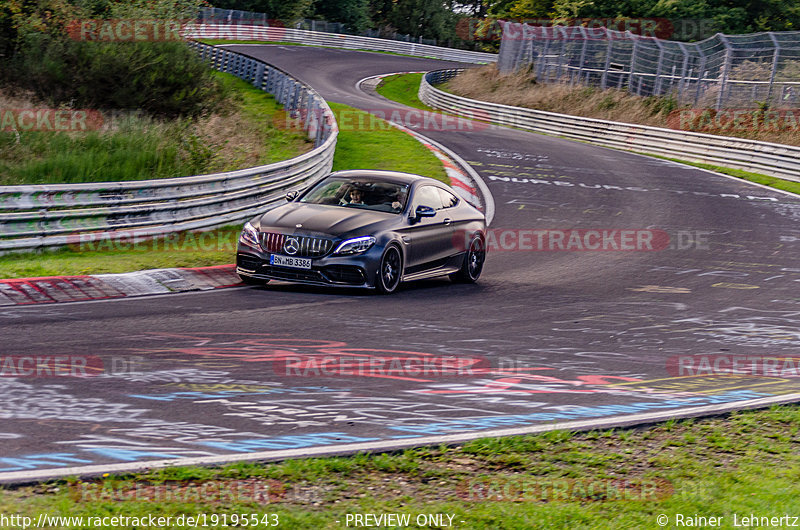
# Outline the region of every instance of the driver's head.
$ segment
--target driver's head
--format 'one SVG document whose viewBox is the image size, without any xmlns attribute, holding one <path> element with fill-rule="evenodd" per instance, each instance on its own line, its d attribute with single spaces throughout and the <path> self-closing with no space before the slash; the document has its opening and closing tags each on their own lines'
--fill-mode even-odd
<svg viewBox="0 0 800 530">
<path fill-rule="evenodd" d="M 351 201 L 361 202 L 361 201 L 363 197 L 362 191 L 358 189 L 354 189 L 350 191 L 350 197 Z"/>
</svg>

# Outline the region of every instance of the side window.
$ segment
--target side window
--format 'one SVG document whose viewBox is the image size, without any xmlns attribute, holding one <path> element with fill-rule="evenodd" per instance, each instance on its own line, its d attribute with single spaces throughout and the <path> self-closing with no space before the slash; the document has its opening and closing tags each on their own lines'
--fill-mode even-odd
<svg viewBox="0 0 800 530">
<path fill-rule="evenodd" d="M 436 210 L 440 210 L 443 206 L 441 198 L 438 192 L 438 188 L 434 186 L 423 186 L 417 189 L 414 202 L 415 208 L 422 205 L 431 207 Z"/>
<path fill-rule="evenodd" d="M 453 194 L 447 191 L 440 188 L 436 188 L 439 193 L 443 204 L 443 208 L 449 208 L 455 206 L 458 202 L 458 198 Z"/>
</svg>

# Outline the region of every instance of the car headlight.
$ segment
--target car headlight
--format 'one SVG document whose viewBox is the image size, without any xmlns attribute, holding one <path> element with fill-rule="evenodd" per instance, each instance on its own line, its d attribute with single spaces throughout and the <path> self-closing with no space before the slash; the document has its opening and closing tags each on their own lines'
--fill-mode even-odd
<svg viewBox="0 0 800 530">
<path fill-rule="evenodd" d="M 369 249 L 375 244 L 376 238 L 372 236 L 364 236 L 366 237 L 361 237 L 344 240 L 338 245 L 334 251 L 334 254 L 345 255 L 355 254 L 363 252 Z"/>
<path fill-rule="evenodd" d="M 241 234 L 239 239 L 239 243 L 256 249 L 260 248 L 259 235 L 257 229 L 248 221 L 244 226 Z"/>
</svg>

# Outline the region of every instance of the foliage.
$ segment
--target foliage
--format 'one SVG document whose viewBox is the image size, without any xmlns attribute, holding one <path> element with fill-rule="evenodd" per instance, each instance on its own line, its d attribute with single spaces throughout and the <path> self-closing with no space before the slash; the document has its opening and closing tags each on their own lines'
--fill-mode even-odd
<svg viewBox="0 0 800 530">
<path fill-rule="evenodd" d="M 211 71 L 188 46 L 180 42 L 133 43 L 129 42 L 82 42 L 56 37 L 43 33 L 32 33 L 27 35 L 17 54 L 11 60 L 7 78 L 14 86 L 32 91 L 38 98 L 55 105 L 66 104 L 86 108 L 142 110 L 150 114 L 169 117 L 182 116 L 197 116 L 218 105 L 227 95 L 215 80 Z"/>
<path fill-rule="evenodd" d="M 216 0 L 212 3 L 215 8 L 226 9 L 233 9 L 258 13 L 265 13 L 269 19 L 281 20 L 288 23 L 301 18 L 309 14 L 313 0 Z"/>
<path fill-rule="evenodd" d="M 664 18 L 672 20 L 686 20 L 703 21 L 707 27 L 705 33 L 721 32 L 729 34 L 739 34 L 763 31 L 784 31 L 800 29 L 800 3 L 777 0 L 638 0 L 501 0 L 491 4 L 488 11 L 491 16 L 499 18 L 532 19 L 547 17 L 556 19 L 573 18 Z"/>
<path fill-rule="evenodd" d="M 217 105 L 225 98 L 225 93 L 214 79 L 209 68 L 182 42 L 89 42 L 72 39 L 68 28 L 77 20 L 106 17 L 114 19 L 181 20 L 196 16 L 202 0 L 135 0 L 131 1 L 105 0 L 10 0 L 0 6 L 0 27 L 9 29 L 0 39 L 0 81 L 11 91 L 22 89 L 32 92 L 37 98 L 52 104 L 107 109 L 135 109 L 159 116 L 196 116 Z"/>
<path fill-rule="evenodd" d="M 312 6 L 313 18 L 317 18 L 344 23 L 352 31 L 359 31 L 367 28 L 370 24 L 368 0 L 315 0 Z"/>
</svg>

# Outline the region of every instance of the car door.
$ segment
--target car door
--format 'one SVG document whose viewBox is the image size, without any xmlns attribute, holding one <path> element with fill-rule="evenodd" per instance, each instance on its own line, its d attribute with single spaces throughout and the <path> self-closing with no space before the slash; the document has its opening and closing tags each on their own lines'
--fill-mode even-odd
<svg viewBox="0 0 800 530">
<path fill-rule="evenodd" d="M 451 254 L 453 233 L 452 226 L 452 219 L 446 215 L 438 187 L 433 185 L 422 185 L 417 188 L 411 198 L 411 207 L 408 212 L 413 216 L 419 206 L 428 206 L 436 212 L 433 217 L 410 218 L 408 236 L 411 240 L 406 267 L 407 272 L 412 273 L 440 265 L 440 261 L 444 260 Z"/>
</svg>

